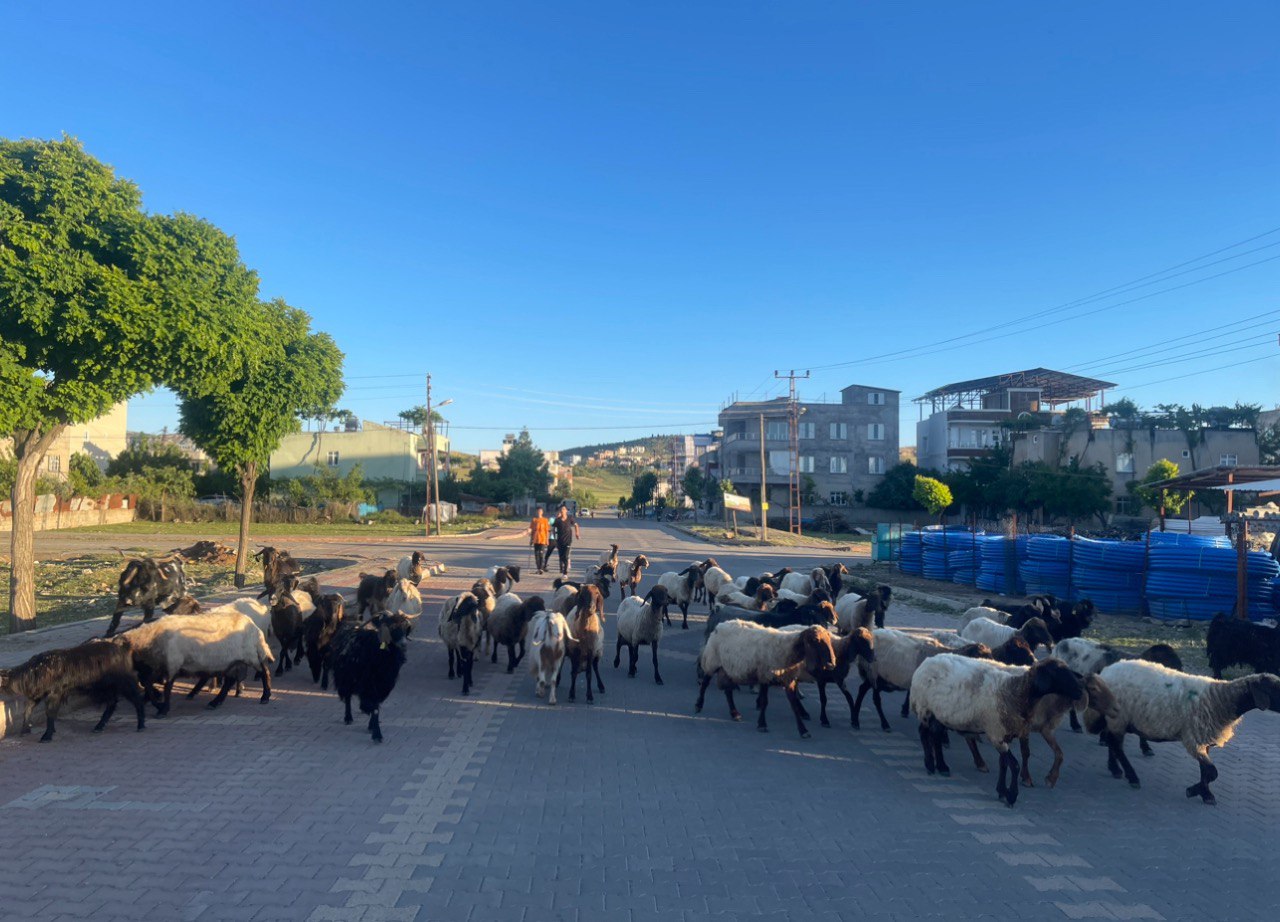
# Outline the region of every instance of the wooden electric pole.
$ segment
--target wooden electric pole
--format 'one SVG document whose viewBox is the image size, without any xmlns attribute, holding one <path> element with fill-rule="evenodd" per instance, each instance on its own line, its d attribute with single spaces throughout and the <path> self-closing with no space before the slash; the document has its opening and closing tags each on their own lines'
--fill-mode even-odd
<svg viewBox="0 0 1280 922">
<path fill-rule="evenodd" d="M 796 388 L 796 379 L 808 379 L 811 374 L 807 370 L 800 376 L 793 369 L 784 375 L 775 370 L 774 375 L 775 379 L 789 379 L 788 412 L 790 447 L 789 496 L 789 531 L 797 535 L 802 535 L 801 514 L 801 478 L 799 446 L 799 422 L 800 410 Z"/>
</svg>

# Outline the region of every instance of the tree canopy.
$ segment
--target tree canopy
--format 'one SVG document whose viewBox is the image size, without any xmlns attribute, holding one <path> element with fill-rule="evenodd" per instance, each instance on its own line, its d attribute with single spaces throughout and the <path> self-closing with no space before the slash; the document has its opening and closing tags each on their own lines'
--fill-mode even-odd
<svg viewBox="0 0 1280 922">
<path fill-rule="evenodd" d="M 934 478 L 917 475 L 914 483 L 913 498 L 927 511 L 933 515 L 940 516 L 952 505 L 953 499 L 951 492 L 947 485 Z"/>
<path fill-rule="evenodd" d="M 28 628 L 34 618 L 34 486 L 42 457 L 66 426 L 94 419 L 116 404 L 165 384 L 183 395 L 209 395 L 229 386 L 238 368 L 254 361 L 268 332 L 255 311 L 259 278 L 240 261 L 235 241 L 208 222 L 187 214 L 153 215 L 143 212 L 138 188 L 86 153 L 78 141 L 67 138 L 58 141 L 0 140 L 0 434 L 12 436 L 16 471 L 10 494 L 14 510 L 10 596 L 10 629 Z"/>
</svg>

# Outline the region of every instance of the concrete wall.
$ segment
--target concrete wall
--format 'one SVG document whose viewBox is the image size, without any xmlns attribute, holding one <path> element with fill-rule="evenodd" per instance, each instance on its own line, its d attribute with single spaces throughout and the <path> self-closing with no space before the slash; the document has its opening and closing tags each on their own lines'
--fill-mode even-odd
<svg viewBox="0 0 1280 922">
<path fill-rule="evenodd" d="M 114 524 L 134 521 L 136 513 L 136 500 L 130 497 L 115 495 L 96 500 L 79 497 L 61 501 L 51 495 L 37 496 L 35 530 L 40 531 L 104 524 Z M 12 502 L 4 501 L 0 506 L 0 533 L 12 532 Z"/>
<path fill-rule="evenodd" d="M 354 432 L 336 431 L 295 433 L 285 437 L 270 459 L 271 475 L 277 478 L 293 478 L 311 475 L 318 468 L 328 468 L 329 452 L 338 452 L 338 463 L 333 467 L 340 476 L 345 476 L 356 464 L 360 464 L 366 480 L 385 478 L 401 481 L 422 481 L 426 475 L 426 470 L 418 467 L 418 451 L 426 448 L 419 433 L 385 427 L 365 421 L 363 430 Z M 440 452 L 447 451 L 447 440 L 437 435 L 437 447 Z"/>
<path fill-rule="evenodd" d="M 88 422 L 69 426 L 64 432 L 50 447 L 41 466 L 40 475 L 54 479 L 65 480 L 69 469 L 71 455 L 77 453 L 87 453 L 104 471 L 108 462 L 127 447 L 127 401 L 113 407 L 104 415 Z M 0 441 L 0 454 L 11 454 L 12 440 L 3 437 Z"/>
</svg>

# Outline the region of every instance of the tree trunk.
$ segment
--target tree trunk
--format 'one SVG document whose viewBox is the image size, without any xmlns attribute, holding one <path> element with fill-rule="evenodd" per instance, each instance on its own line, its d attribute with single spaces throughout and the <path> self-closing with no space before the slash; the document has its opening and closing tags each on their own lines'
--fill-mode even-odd
<svg viewBox="0 0 1280 922">
<path fill-rule="evenodd" d="M 248 553 L 248 536 L 252 513 L 252 506 L 256 484 L 257 468 L 256 462 L 251 462 L 240 469 L 242 489 L 242 505 L 240 519 L 239 537 L 234 581 L 236 588 L 245 588 L 246 576 Z"/>
<path fill-rule="evenodd" d="M 13 509 L 12 524 L 9 605 L 9 632 L 14 633 L 31 629 L 34 625 L 36 615 L 34 571 L 34 529 L 35 483 L 40 465 L 49 447 L 66 427 L 58 425 L 43 433 L 38 430 L 20 430 L 14 433 L 13 449 L 17 467 L 14 484 L 10 495 Z"/>
</svg>

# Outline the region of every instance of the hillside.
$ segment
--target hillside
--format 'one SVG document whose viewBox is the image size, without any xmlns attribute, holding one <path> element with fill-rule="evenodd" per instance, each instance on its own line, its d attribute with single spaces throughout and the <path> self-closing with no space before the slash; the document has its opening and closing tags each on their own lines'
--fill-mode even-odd
<svg viewBox="0 0 1280 922">
<path fill-rule="evenodd" d="M 630 496 L 634 474 L 600 468 L 590 468 L 580 466 L 574 469 L 574 491 L 589 491 L 594 494 L 598 503 L 602 505 L 612 505 L 617 503 L 619 497 Z"/>
<path fill-rule="evenodd" d="M 654 435 L 647 437 L 615 442 L 602 443 L 591 445 L 566 448 L 558 450 L 562 456 L 574 454 L 586 457 L 592 457 L 602 451 L 613 450 L 623 447 L 629 448 L 639 446 L 643 446 L 654 452 L 666 447 L 669 442 L 668 438 Z"/>
</svg>

